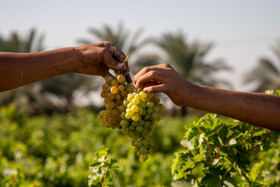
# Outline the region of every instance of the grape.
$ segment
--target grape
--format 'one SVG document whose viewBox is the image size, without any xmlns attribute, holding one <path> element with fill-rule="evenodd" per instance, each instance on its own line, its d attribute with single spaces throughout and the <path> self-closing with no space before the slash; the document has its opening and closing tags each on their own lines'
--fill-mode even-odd
<svg viewBox="0 0 280 187">
<path fill-rule="evenodd" d="M 105 98 L 107 94 L 106 93 L 105 91 L 102 91 L 100 95 L 101 95 L 102 98 Z"/>
<path fill-rule="evenodd" d="M 121 74 L 117 76 L 117 81 L 120 83 L 124 83 L 125 81 L 125 77 Z"/>
<path fill-rule="evenodd" d="M 132 95 L 128 95 L 127 100 L 129 102 L 131 102 L 133 100 L 134 96 Z"/>
<path fill-rule="evenodd" d="M 125 98 L 127 96 L 127 92 L 125 91 L 121 91 L 120 95 Z"/>
<path fill-rule="evenodd" d="M 125 112 L 126 109 L 124 105 L 120 105 L 122 106 L 119 106 L 119 111 L 121 112 Z"/>
<path fill-rule="evenodd" d="M 117 101 L 121 99 L 121 95 L 117 94 L 116 93 L 115 98 Z"/>
<path fill-rule="evenodd" d="M 119 84 L 117 80 L 114 80 L 111 82 L 111 86 L 118 86 Z"/>
<path fill-rule="evenodd" d="M 116 86 L 112 86 L 110 90 L 111 93 L 114 94 L 118 93 L 118 88 Z"/>
<path fill-rule="evenodd" d="M 132 116 L 134 113 L 131 109 L 127 109 L 126 112 L 128 115 L 132 117 Z"/>
<path fill-rule="evenodd" d="M 139 99 L 134 98 L 132 101 L 132 102 L 134 105 L 138 105 L 140 101 Z"/>
<path fill-rule="evenodd" d="M 143 130 L 143 126 L 139 126 L 141 125 L 137 126 L 136 130 L 139 132 L 142 132 Z"/>
<path fill-rule="evenodd" d="M 116 104 L 112 101 L 110 101 L 106 106 L 107 111 L 108 110 L 113 109 L 113 108 L 115 105 Z"/>
<path fill-rule="evenodd" d="M 147 96 L 147 94 L 143 91 L 140 92 L 141 99 L 145 99 Z"/>
<path fill-rule="evenodd" d="M 138 121 L 139 119 L 140 118 L 138 113 L 134 113 L 132 116 L 132 120 L 134 121 Z"/>
<path fill-rule="evenodd" d="M 138 106 L 137 105 L 133 105 L 131 108 L 132 111 L 134 112 L 138 112 L 139 110 Z"/>
<path fill-rule="evenodd" d="M 126 119 L 126 115 L 125 117 L 126 113 L 124 112 L 122 112 L 120 117 L 122 118 L 120 119 Z"/>
<path fill-rule="evenodd" d="M 149 114 L 152 114 L 153 113 L 153 109 L 152 108 L 149 108 L 145 111 Z"/>
<path fill-rule="evenodd" d="M 125 90 L 125 87 L 123 85 L 119 85 L 118 88 L 119 91 L 121 92 Z"/>
<path fill-rule="evenodd" d="M 154 107 L 154 103 L 150 101 L 148 103 L 147 101 L 147 105 L 149 108 L 153 108 Z"/>
<path fill-rule="evenodd" d="M 114 95 L 114 94 L 110 92 L 110 93 L 107 94 L 107 98 L 110 100 L 113 100 L 115 96 Z"/>
<path fill-rule="evenodd" d="M 127 119 L 131 119 L 132 116 L 127 114 L 126 112 L 125 117 Z"/>
<path fill-rule="evenodd" d="M 126 120 L 122 120 L 120 123 L 121 126 L 123 127 L 127 127 L 129 124 L 130 123 Z"/>
</svg>

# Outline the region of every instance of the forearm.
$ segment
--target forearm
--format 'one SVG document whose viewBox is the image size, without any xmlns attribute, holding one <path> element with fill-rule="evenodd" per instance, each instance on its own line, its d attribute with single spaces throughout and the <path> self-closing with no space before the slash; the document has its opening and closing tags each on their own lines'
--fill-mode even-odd
<svg viewBox="0 0 280 187">
<path fill-rule="evenodd" d="M 190 97 L 186 96 L 184 101 L 184 105 L 185 105 L 200 109 L 215 113 L 221 114 L 227 116 L 246 122 L 256 125 L 275 130 L 280 131 L 280 97 L 271 95 L 255 93 L 238 92 L 230 91 L 214 88 L 203 86 L 195 85 L 191 85 L 191 89 L 184 93 L 190 92 Z"/>
<path fill-rule="evenodd" d="M 0 53 L 0 91 L 3 91 L 18 87 L 23 85 L 51 77 L 62 74 L 69 73 L 74 71 L 76 67 L 74 62 L 77 57 L 74 48 L 64 48 L 56 50 L 37 53 Z"/>
</svg>

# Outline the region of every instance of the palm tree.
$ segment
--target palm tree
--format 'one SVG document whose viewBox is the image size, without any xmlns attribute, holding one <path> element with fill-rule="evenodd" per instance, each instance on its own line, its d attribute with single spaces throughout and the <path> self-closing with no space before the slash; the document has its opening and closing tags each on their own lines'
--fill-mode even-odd
<svg viewBox="0 0 280 187">
<path fill-rule="evenodd" d="M 272 50 L 278 61 L 275 62 L 265 57 L 260 59 L 256 67 L 252 70 L 246 74 L 245 78 L 244 79 L 244 84 L 247 84 L 252 83 L 256 84 L 256 88 L 252 91 L 259 92 L 263 92 L 266 90 L 271 89 L 275 90 L 280 88 L 280 42 L 278 42 L 272 49 Z"/>
<path fill-rule="evenodd" d="M 215 73 L 221 70 L 231 70 L 231 68 L 222 61 L 221 60 L 217 60 L 211 63 L 206 63 L 205 60 L 206 55 L 209 53 L 213 46 L 213 44 L 209 43 L 203 44 L 197 41 L 192 43 L 188 42 L 185 37 L 181 32 L 174 34 L 170 33 L 164 34 L 159 40 L 155 40 L 155 44 L 164 51 L 166 56 L 164 60 L 172 65 L 184 78 L 193 83 L 205 85 L 210 86 L 216 86 L 221 85 L 226 86 L 230 86 L 229 82 L 223 81 L 213 77 L 214 73 Z M 186 113 L 185 106 L 182 109 L 182 115 L 184 116 Z"/>
<path fill-rule="evenodd" d="M 22 52 L 26 53 L 35 52 L 39 52 L 43 50 L 44 49 L 43 44 L 44 35 L 39 36 L 39 38 L 36 38 L 36 31 L 35 29 L 31 29 L 31 30 L 26 38 L 21 38 L 17 32 L 12 32 L 9 38 L 7 39 L 4 38 L 0 36 L 0 51 L 3 52 Z"/>
</svg>

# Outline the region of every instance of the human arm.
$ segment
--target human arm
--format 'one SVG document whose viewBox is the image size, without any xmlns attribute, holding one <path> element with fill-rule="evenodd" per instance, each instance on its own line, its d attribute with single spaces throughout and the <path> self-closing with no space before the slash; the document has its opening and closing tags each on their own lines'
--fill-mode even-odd
<svg viewBox="0 0 280 187">
<path fill-rule="evenodd" d="M 118 70 L 123 70 L 128 82 L 131 82 L 127 63 L 122 63 L 125 59 L 124 53 L 122 52 L 110 42 L 101 42 L 101 43 L 85 45 L 77 47 L 70 47 L 49 51 L 34 53 L 0 53 L 0 91 L 3 91 L 11 89 L 30 83 L 55 76 L 73 72 L 86 74 L 106 76 L 109 72 L 109 69 Z"/>
<path fill-rule="evenodd" d="M 136 88 L 144 88 L 144 92 L 165 92 L 175 104 L 181 106 L 188 106 L 231 117 L 255 125 L 275 130 L 280 131 L 280 97 L 272 95 L 256 93 L 240 92 L 225 90 L 216 88 L 193 84 L 185 80 L 169 65 L 165 64 L 153 66 L 144 68 L 134 76 L 134 83 Z"/>
</svg>

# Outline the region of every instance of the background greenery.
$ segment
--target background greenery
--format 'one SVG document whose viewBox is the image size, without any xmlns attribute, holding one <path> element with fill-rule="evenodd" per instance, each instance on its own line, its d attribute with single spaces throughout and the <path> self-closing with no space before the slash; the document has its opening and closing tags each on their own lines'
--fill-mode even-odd
<svg viewBox="0 0 280 187">
<path fill-rule="evenodd" d="M 8 181 L 15 183 L 19 182 L 19 174 L 23 175 L 24 185 L 30 184 L 34 184 L 50 186 L 87 186 L 87 179 L 89 172 L 88 166 L 91 164 L 96 150 L 100 149 L 104 146 L 109 147 L 109 155 L 118 160 L 121 165 L 120 170 L 119 183 L 132 186 L 149 184 L 166 185 L 170 184 L 172 180 L 170 167 L 172 154 L 180 147 L 180 141 L 183 137 L 185 120 L 174 118 L 166 118 L 159 122 L 154 134 L 153 139 L 155 145 L 151 159 L 144 164 L 140 164 L 130 145 L 128 137 L 124 137 L 119 131 L 103 128 L 97 120 L 97 115 L 87 110 L 81 110 L 70 113 L 66 115 L 40 116 L 29 118 L 25 114 L 20 112 L 13 106 L 2 107 L 0 113 L 1 128 L 0 135 L 0 184 L 4 185 Z"/>
<path fill-rule="evenodd" d="M 218 118 L 209 115 L 196 121 L 197 117 L 179 118 L 164 117 L 157 125 L 153 137 L 154 147 L 150 159 L 144 163 L 140 163 L 128 139 L 117 130 L 102 128 L 95 113 L 85 109 L 71 112 L 66 115 L 57 114 L 50 116 L 43 115 L 30 118 L 26 114 L 19 111 L 12 105 L 8 107 L 2 107 L 0 111 L 1 130 L 0 135 L 0 186 L 88 186 L 88 176 L 93 172 L 88 168 L 96 158 L 96 151 L 101 150 L 104 146 L 109 148 L 107 156 L 111 159 L 117 160 L 115 172 L 111 172 L 111 176 L 106 176 L 110 186 L 172 186 L 184 186 L 196 183 L 200 186 L 215 184 L 220 180 L 222 186 L 226 180 L 235 185 L 246 186 L 254 184 L 279 185 L 280 141 L 279 135 L 275 132 L 231 120 L 223 122 Z M 198 147 L 193 150 L 186 144 L 186 140 L 201 142 L 193 145 Z M 219 159 L 214 166 L 208 155 L 212 154 Z M 251 183 L 243 175 L 248 175 L 256 181 L 261 183 Z M 206 139 L 213 145 L 211 150 L 207 150 Z M 192 159 L 196 165 L 186 166 Z M 224 160 L 228 160 L 234 165 L 234 169 Z M 236 138 L 237 143 L 233 143 L 227 140 Z M 222 150 L 219 157 L 217 157 L 217 149 Z M 226 178 L 221 178 L 226 170 L 227 172 Z M 205 141 L 199 140 L 204 133 Z M 190 175 L 189 169 L 193 169 L 194 174 Z M 201 132 L 195 130 L 200 125 Z M 217 141 L 218 135 L 223 143 Z M 96 186 L 101 186 L 102 179 Z M 98 169 L 105 169 L 103 165 Z M 239 169 L 243 171 L 238 174 Z"/>
</svg>

